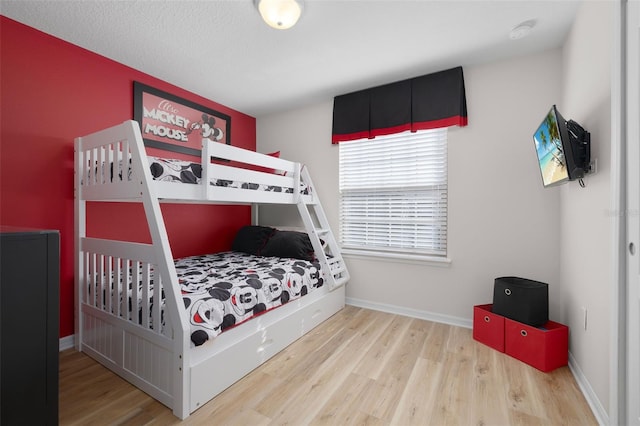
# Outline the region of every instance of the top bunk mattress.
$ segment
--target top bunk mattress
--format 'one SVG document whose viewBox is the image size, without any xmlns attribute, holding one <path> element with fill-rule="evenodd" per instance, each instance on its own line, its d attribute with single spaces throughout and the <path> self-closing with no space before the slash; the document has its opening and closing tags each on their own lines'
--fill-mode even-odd
<svg viewBox="0 0 640 426">
<path fill-rule="evenodd" d="M 160 181 L 191 184 L 200 184 L 202 177 L 202 167 L 200 163 L 171 159 L 166 159 L 148 156 L 151 173 L 154 180 Z M 212 178 L 210 181 L 210 185 L 222 187 L 236 188 L 276 192 L 293 193 L 295 189 L 285 187 L 261 184 L 243 181 L 235 181 Z M 309 188 L 301 180 L 300 185 L 300 194 L 305 195 L 309 195 Z"/>
</svg>

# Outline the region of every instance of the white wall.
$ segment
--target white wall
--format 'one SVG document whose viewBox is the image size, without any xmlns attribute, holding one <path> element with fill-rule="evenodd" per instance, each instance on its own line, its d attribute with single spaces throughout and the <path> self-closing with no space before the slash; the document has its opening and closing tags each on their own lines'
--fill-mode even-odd
<svg viewBox="0 0 640 426">
<path fill-rule="evenodd" d="M 609 368 L 612 267 L 612 241 L 613 221 L 610 213 L 611 197 L 611 57 L 613 50 L 613 17 L 614 3 L 606 1 L 591 1 L 582 3 L 572 30 L 564 46 L 563 55 L 562 102 L 557 106 L 566 120 L 573 119 L 591 132 L 592 158 L 597 158 L 597 174 L 585 178 L 586 188 L 581 188 L 574 182 L 564 185 L 561 192 L 561 281 L 563 309 L 565 314 L 562 319 L 570 328 L 570 350 L 604 409 L 608 412 L 609 392 Z M 583 325 L 582 306 L 587 309 L 587 331 Z"/>
<path fill-rule="evenodd" d="M 470 323 L 473 305 L 491 302 L 494 277 L 505 275 L 518 275 L 550 283 L 550 318 L 570 326 L 570 351 L 585 380 L 596 410 L 601 409 L 601 419 L 607 417 L 609 396 L 609 346 L 611 293 L 612 243 L 610 144 L 611 130 L 611 69 L 613 3 L 606 1 L 582 2 L 574 27 L 563 48 L 535 55 L 495 63 L 464 68 L 470 126 L 450 130 L 449 136 L 449 255 L 453 262 L 449 266 L 383 261 L 379 259 L 346 258 L 353 278 L 346 289 L 348 298 L 412 312 L 440 315 L 444 318 Z M 332 99 L 304 108 L 260 118 L 257 122 L 257 147 L 262 153 L 281 149 L 283 157 L 305 163 L 309 167 L 333 230 L 338 232 L 338 148 L 330 144 L 332 112 Z M 535 157 L 531 135 L 552 104 L 556 104 L 566 119 L 574 119 L 591 132 L 592 157 L 597 159 L 597 174 L 586 178 L 586 189 L 573 182 L 554 188 L 543 189 Z M 260 209 L 261 224 L 288 225 L 297 220 L 297 211 L 284 207 Z M 587 331 L 583 326 L 582 307 L 588 311 Z"/>
<path fill-rule="evenodd" d="M 543 189 L 532 139 L 532 135 L 551 105 L 560 101 L 562 56 L 559 49 L 535 55 L 486 65 L 464 68 L 470 126 L 450 130 L 449 136 L 449 253 L 452 263 L 447 266 L 413 263 L 404 263 L 349 257 L 347 261 L 352 278 L 347 287 L 347 298 L 459 319 L 471 325 L 472 305 L 491 302 L 494 278 L 507 275 L 521 276 L 550 283 L 551 318 L 562 318 L 564 305 L 559 302 L 560 257 L 559 220 L 560 188 Z M 260 153 L 281 150 L 283 157 L 305 163 L 309 168 L 334 231 L 338 232 L 338 147 L 331 144 L 332 99 L 301 109 L 259 118 L 257 122 L 257 146 Z M 275 225 L 287 224 L 298 215 L 295 209 L 260 207 L 260 223 Z"/>
</svg>

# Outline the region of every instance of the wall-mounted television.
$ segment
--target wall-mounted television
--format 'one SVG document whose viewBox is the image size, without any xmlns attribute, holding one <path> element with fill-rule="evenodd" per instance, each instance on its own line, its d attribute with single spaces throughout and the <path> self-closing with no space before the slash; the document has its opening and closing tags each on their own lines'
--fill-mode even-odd
<svg viewBox="0 0 640 426">
<path fill-rule="evenodd" d="M 580 180 L 583 186 L 581 179 L 590 171 L 590 134 L 576 122 L 572 120 L 566 121 L 559 112 L 554 104 L 536 131 L 533 136 L 544 187 L 548 187 L 575 180 Z"/>
</svg>

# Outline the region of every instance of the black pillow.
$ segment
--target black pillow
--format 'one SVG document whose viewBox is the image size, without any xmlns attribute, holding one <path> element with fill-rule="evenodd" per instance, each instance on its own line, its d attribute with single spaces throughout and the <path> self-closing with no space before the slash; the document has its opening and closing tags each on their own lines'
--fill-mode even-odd
<svg viewBox="0 0 640 426">
<path fill-rule="evenodd" d="M 232 245 L 232 250 L 255 255 L 260 255 L 267 242 L 277 229 L 274 228 L 262 226 L 249 225 L 241 228 L 237 233 Z"/>
<path fill-rule="evenodd" d="M 292 231 L 276 231 L 269 239 L 260 254 L 264 256 L 270 256 L 290 258 L 295 258 L 310 261 L 314 261 L 314 252 L 313 247 L 307 234 L 302 232 Z"/>
</svg>

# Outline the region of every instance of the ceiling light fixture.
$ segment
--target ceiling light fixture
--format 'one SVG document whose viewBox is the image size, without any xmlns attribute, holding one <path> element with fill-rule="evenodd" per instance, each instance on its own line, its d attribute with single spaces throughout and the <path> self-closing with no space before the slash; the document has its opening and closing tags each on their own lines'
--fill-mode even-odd
<svg viewBox="0 0 640 426">
<path fill-rule="evenodd" d="M 509 36 L 510 39 L 515 40 L 521 39 L 529 35 L 532 30 L 536 24 L 536 20 L 529 20 L 519 24 L 510 31 Z"/>
<path fill-rule="evenodd" d="M 297 22 L 302 12 L 302 0 L 253 0 L 261 16 L 266 23 L 270 26 L 277 29 L 288 29 L 294 26 Z"/>
</svg>

